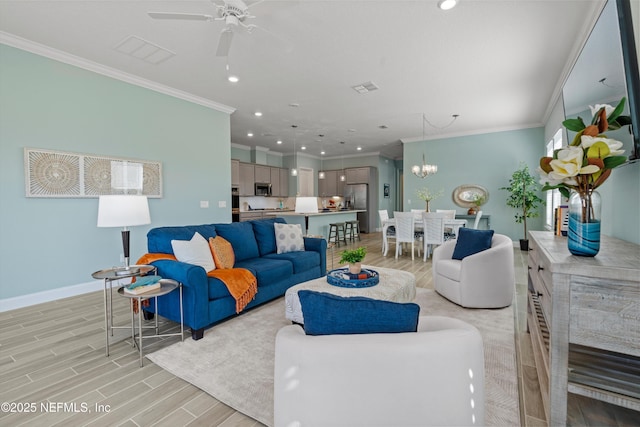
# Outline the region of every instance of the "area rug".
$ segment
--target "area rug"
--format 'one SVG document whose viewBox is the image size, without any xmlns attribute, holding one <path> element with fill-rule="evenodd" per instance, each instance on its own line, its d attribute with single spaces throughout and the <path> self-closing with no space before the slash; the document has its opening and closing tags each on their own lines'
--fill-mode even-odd
<svg viewBox="0 0 640 427">
<path fill-rule="evenodd" d="M 201 340 L 188 339 L 147 355 L 149 359 L 166 370 L 203 390 L 234 409 L 268 426 L 273 426 L 273 380 L 275 336 L 280 328 L 291 323 L 284 318 L 284 298 L 279 298 L 242 315 L 209 329 Z M 509 426 L 520 425 L 514 331 L 514 320 L 512 307 L 501 309 L 464 309 L 450 302 L 431 290 L 418 289 L 416 299 L 421 308 L 421 315 L 442 315 L 461 319 L 477 327 L 482 334 L 485 353 L 485 364 L 486 426 Z"/>
</svg>

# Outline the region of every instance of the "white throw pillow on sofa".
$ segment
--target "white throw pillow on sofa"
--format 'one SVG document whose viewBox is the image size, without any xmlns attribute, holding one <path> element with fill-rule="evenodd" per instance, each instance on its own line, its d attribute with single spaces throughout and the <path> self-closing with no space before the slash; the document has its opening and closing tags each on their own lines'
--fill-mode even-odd
<svg viewBox="0 0 640 427">
<path fill-rule="evenodd" d="M 203 236 L 196 232 L 190 241 L 176 240 L 171 240 L 171 243 L 175 257 L 178 261 L 201 266 L 208 272 L 216 268 L 208 241 Z"/>
<path fill-rule="evenodd" d="M 304 240 L 300 224 L 288 224 L 274 223 L 275 233 L 277 252 L 278 254 L 291 252 L 304 251 Z"/>
</svg>

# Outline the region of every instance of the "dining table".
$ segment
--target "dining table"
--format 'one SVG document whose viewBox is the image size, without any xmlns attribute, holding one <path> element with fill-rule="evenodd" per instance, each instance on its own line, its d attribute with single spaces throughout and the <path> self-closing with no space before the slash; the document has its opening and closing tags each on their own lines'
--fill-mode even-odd
<svg viewBox="0 0 640 427">
<path fill-rule="evenodd" d="M 390 218 L 383 221 L 382 224 L 382 238 L 383 236 L 382 251 L 383 255 L 386 256 L 388 251 L 388 246 L 387 231 L 390 226 L 395 226 L 396 222 L 395 218 Z M 461 219 L 445 218 L 444 221 L 445 228 L 450 228 L 453 230 L 453 234 L 457 237 L 459 228 L 466 227 L 467 221 L 466 219 Z M 419 231 L 423 230 L 423 223 L 422 219 L 415 218 L 414 221 L 416 231 Z"/>
</svg>

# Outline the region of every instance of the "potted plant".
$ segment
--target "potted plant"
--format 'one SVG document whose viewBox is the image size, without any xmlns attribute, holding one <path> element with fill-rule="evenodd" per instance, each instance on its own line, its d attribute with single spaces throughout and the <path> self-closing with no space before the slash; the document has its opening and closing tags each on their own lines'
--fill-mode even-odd
<svg viewBox="0 0 640 427">
<path fill-rule="evenodd" d="M 349 271 L 353 274 L 357 274 L 361 272 L 361 262 L 364 258 L 367 251 L 365 247 L 361 247 L 351 250 L 346 250 L 341 253 L 341 257 L 339 261 L 340 264 L 347 263 L 349 264 Z"/>
<path fill-rule="evenodd" d="M 480 194 L 475 194 L 472 201 L 471 201 L 474 205 L 469 208 L 467 213 L 470 215 L 475 215 L 480 209 L 482 205 L 486 203 L 487 199 L 486 197 Z"/>
<path fill-rule="evenodd" d="M 535 179 L 530 173 L 527 165 L 521 164 L 521 167 L 513 173 L 509 181 L 509 186 L 499 188 L 502 190 L 507 190 L 509 194 L 506 205 L 519 210 L 515 215 L 515 219 L 516 223 L 524 223 L 524 238 L 520 240 L 520 250 L 528 250 L 527 225 L 527 218 L 534 218 L 539 216 L 538 206 L 545 202 L 537 195 L 538 189 L 538 185 Z"/>
<path fill-rule="evenodd" d="M 431 192 L 427 187 L 423 187 L 423 188 L 417 190 L 416 193 L 419 199 L 420 199 L 426 202 L 426 212 L 430 212 L 430 201 L 434 200 L 442 195 L 443 190 L 440 190 L 436 192 Z"/>
</svg>

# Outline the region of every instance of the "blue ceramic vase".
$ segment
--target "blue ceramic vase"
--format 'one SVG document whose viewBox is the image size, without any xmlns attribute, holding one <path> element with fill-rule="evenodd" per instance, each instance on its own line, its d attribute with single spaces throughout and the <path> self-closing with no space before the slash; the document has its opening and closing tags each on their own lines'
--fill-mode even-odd
<svg viewBox="0 0 640 427">
<path fill-rule="evenodd" d="M 571 194 L 569 201 L 569 220 L 567 238 L 568 236 L 568 249 L 573 255 L 591 257 L 595 256 L 599 252 L 600 244 L 601 220 L 600 216 L 601 212 L 601 201 L 599 193 L 593 190 L 589 190 L 584 193 L 575 192 Z"/>
</svg>

